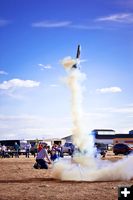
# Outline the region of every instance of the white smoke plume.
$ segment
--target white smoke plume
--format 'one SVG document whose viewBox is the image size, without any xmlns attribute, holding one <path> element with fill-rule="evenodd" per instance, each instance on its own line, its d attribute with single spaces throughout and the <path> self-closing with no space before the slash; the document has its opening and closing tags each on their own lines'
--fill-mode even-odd
<svg viewBox="0 0 133 200">
<path fill-rule="evenodd" d="M 83 152 L 87 150 L 89 145 L 93 144 L 91 140 L 91 142 L 90 144 L 91 137 L 88 136 L 88 132 L 85 132 L 85 125 L 83 122 L 83 112 L 82 105 L 83 97 L 82 90 L 83 92 L 82 82 L 86 79 L 86 75 L 85 74 L 80 72 L 80 70 L 76 69 L 71 69 L 66 80 L 67 83 L 71 91 L 71 97 L 72 117 L 73 127 L 72 131 L 73 139 L 73 143 Z"/>
<path fill-rule="evenodd" d="M 114 162 L 99 159 L 94 157 L 95 150 L 94 147 L 93 137 L 86 132 L 85 131 L 83 121 L 82 97 L 82 83 L 84 79 L 85 81 L 86 75 L 81 73 L 79 69 L 72 68 L 73 62 L 70 57 L 67 63 L 67 59 L 63 60 L 62 64 L 63 64 L 65 69 L 68 71 L 68 75 L 66 79 L 66 82 L 70 88 L 72 96 L 72 115 L 73 127 L 72 131 L 73 137 L 73 142 L 77 147 L 80 150 L 78 154 L 76 154 L 70 159 L 61 159 L 55 163 L 53 171 L 53 177 L 57 179 L 63 180 L 80 181 L 100 181 L 123 180 L 130 180 L 133 176 L 133 172 L 132 168 L 133 164 L 133 155 L 129 156 L 124 159 Z"/>
<path fill-rule="evenodd" d="M 65 57 L 61 62 L 62 66 L 63 65 L 66 70 L 68 69 L 69 71 L 73 65 L 76 64 L 76 59 L 72 59 L 69 55 L 68 57 Z"/>
<path fill-rule="evenodd" d="M 121 180 L 125 180 L 127 181 L 133 178 L 133 172 L 132 168 L 133 162 L 133 156 L 130 156 L 122 160 L 117 161 L 112 163 L 111 161 L 102 160 L 95 158 L 85 156 L 81 155 L 83 156 L 79 156 L 78 160 L 75 160 L 75 158 L 64 160 L 63 159 L 56 163 L 54 167 L 53 173 L 53 177 L 57 179 L 69 181 L 91 181 L 89 182 L 96 181 L 108 181 Z"/>
<path fill-rule="evenodd" d="M 83 96 L 82 92 L 83 92 L 82 82 L 86 79 L 86 75 L 83 73 L 77 68 L 72 68 L 72 66 L 78 62 L 76 59 L 72 59 L 71 57 L 67 57 L 65 58 L 64 58 L 62 62 L 61 62 L 68 73 L 68 75 L 65 80 L 66 84 L 69 86 L 71 93 L 71 100 L 72 118 L 73 126 L 72 130 L 73 142 L 80 150 L 81 152 L 85 152 L 88 150 L 93 150 L 92 144 L 93 145 L 92 139 L 93 140 L 91 134 L 89 138 L 88 133 L 89 132 L 85 132 L 85 125 L 83 122 L 83 111 L 82 106 Z M 87 147 L 90 146 L 92 147 L 92 148 Z M 92 155 L 92 152 L 88 152 L 91 153 Z"/>
</svg>

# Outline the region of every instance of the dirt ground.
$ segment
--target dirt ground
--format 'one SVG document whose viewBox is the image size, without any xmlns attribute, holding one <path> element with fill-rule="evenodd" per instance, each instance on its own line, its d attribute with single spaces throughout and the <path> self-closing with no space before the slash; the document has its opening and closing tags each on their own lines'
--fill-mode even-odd
<svg viewBox="0 0 133 200">
<path fill-rule="evenodd" d="M 0 200 L 39 200 L 67 200 L 118 200 L 118 185 L 133 185 L 133 180 L 129 181 L 101 182 L 78 182 L 66 181 L 54 180 L 51 175 L 52 169 L 52 165 L 48 170 L 38 169 L 34 169 L 33 166 L 35 160 L 33 157 L 27 158 L 23 156 L 19 158 L 3 158 L 5 159 L 0 158 Z M 114 161 L 120 158 L 109 155 L 105 158 Z"/>
</svg>

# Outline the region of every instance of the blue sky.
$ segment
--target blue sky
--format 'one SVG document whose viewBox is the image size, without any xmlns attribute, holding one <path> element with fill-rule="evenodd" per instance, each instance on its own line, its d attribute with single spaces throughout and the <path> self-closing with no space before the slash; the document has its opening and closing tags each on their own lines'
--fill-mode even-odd
<svg viewBox="0 0 133 200">
<path fill-rule="evenodd" d="M 110 128 L 115 130 L 119 133 L 126 133 L 133 128 L 133 81 L 132 77 L 133 71 L 133 61 L 132 57 L 133 51 L 133 2 L 130 0 L 110 0 L 106 1 L 102 0 L 54 0 L 0 0 L 0 139 L 14 139 L 18 138 L 22 139 L 33 138 L 62 137 L 71 134 L 72 123 L 71 116 L 71 95 L 69 90 L 62 80 L 66 73 L 60 62 L 64 57 L 68 56 L 75 57 L 77 45 L 81 44 L 82 49 L 80 58 L 86 61 L 82 63 L 81 71 L 86 74 L 87 77 L 83 84 L 85 88 L 83 102 L 84 120 L 88 131 L 97 128 Z"/>
</svg>

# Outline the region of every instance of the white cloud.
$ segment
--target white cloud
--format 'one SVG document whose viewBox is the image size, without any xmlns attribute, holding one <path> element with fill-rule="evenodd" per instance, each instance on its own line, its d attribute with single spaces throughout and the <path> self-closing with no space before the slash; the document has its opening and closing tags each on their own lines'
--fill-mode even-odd
<svg viewBox="0 0 133 200">
<path fill-rule="evenodd" d="M 57 28 L 69 26 L 71 23 L 70 21 L 42 21 L 38 22 L 32 23 L 32 27 L 36 27 L 49 28 Z"/>
<path fill-rule="evenodd" d="M 0 75 L 7 75 L 8 73 L 2 70 L 0 70 Z"/>
<path fill-rule="evenodd" d="M 122 89 L 119 87 L 110 87 L 106 88 L 96 89 L 96 92 L 101 93 L 115 93 L 122 92 Z"/>
<path fill-rule="evenodd" d="M 129 130 L 133 129 L 132 121 L 133 111 L 133 106 L 127 105 L 122 105 L 124 106 L 112 107 L 104 107 L 94 108 L 90 111 L 92 112 L 85 113 L 85 116 L 84 116 L 86 124 L 88 124 L 88 128 L 89 130 L 96 129 L 113 129 L 117 131 L 118 132 L 125 133 L 123 132 L 128 133 L 129 131 Z"/>
<path fill-rule="evenodd" d="M 50 87 L 58 87 L 60 85 L 54 84 L 50 84 Z"/>
<path fill-rule="evenodd" d="M 94 25 L 78 24 L 72 24 L 72 22 L 70 21 L 39 21 L 41 22 L 32 23 L 32 27 L 43 28 L 57 28 L 64 27 L 78 29 L 85 30 L 89 30 L 102 29 L 102 27 L 100 26 Z"/>
<path fill-rule="evenodd" d="M 47 65 L 42 64 L 38 64 L 39 67 L 41 67 L 41 70 L 50 69 L 53 67 L 49 64 Z"/>
<path fill-rule="evenodd" d="M 8 90 L 14 88 L 22 88 L 22 87 L 26 88 L 30 88 L 39 86 L 40 82 L 35 81 L 31 80 L 26 80 L 16 79 L 12 79 L 8 81 L 4 81 L 4 82 L 0 84 L 0 90 Z"/>
<path fill-rule="evenodd" d="M 40 116 L 29 115 L 25 114 L 26 115 L 0 115 L 0 130 L 1 134 L 0 135 L 0 139 L 9 139 L 7 138 L 14 139 L 18 139 L 16 138 L 23 139 L 37 139 L 35 138 L 44 139 L 48 137 L 51 138 L 54 136 L 55 138 L 62 137 L 69 134 L 70 130 L 70 119 L 61 117 L 60 118 L 56 117 L 56 118 Z M 17 127 L 16 125 L 17 123 Z M 52 127 L 51 125 L 52 123 Z M 12 134 L 12 138 L 11 136 Z"/>
<path fill-rule="evenodd" d="M 98 109 L 102 111 L 105 112 L 109 113 L 107 112 L 114 113 L 129 114 L 133 114 L 133 106 L 129 105 L 121 107 L 109 107 L 105 108 L 107 107 Z"/>
<path fill-rule="evenodd" d="M 96 21 L 101 21 L 110 22 L 108 21 L 113 22 L 128 23 L 133 23 L 133 13 L 118 13 L 120 14 L 115 14 L 107 16 L 106 16 L 96 19 Z"/>
<path fill-rule="evenodd" d="M 84 25 L 80 24 L 76 24 L 78 25 L 71 25 L 68 27 L 77 29 L 90 30 L 95 30 L 102 29 L 102 27 L 101 26 L 93 25 L 94 26 L 90 25 L 86 25 L 82 24 Z"/>
<path fill-rule="evenodd" d="M 10 21 L 2 19 L 0 19 L 0 27 L 2 27 L 7 25 L 11 22 Z"/>
</svg>

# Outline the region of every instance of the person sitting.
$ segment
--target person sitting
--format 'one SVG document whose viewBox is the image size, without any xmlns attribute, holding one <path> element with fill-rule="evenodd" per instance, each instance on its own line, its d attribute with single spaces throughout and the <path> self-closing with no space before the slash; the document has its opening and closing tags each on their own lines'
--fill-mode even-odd
<svg viewBox="0 0 133 200">
<path fill-rule="evenodd" d="M 34 164 L 34 168 L 47 169 L 48 169 L 48 164 L 51 164 L 52 163 L 49 157 L 48 156 L 47 149 L 46 151 L 47 145 L 47 143 L 43 143 L 42 148 L 37 154 L 36 159 L 36 163 Z"/>
<path fill-rule="evenodd" d="M 50 160 L 51 159 L 53 161 L 55 161 L 58 157 L 55 150 L 51 150 Z"/>
</svg>

